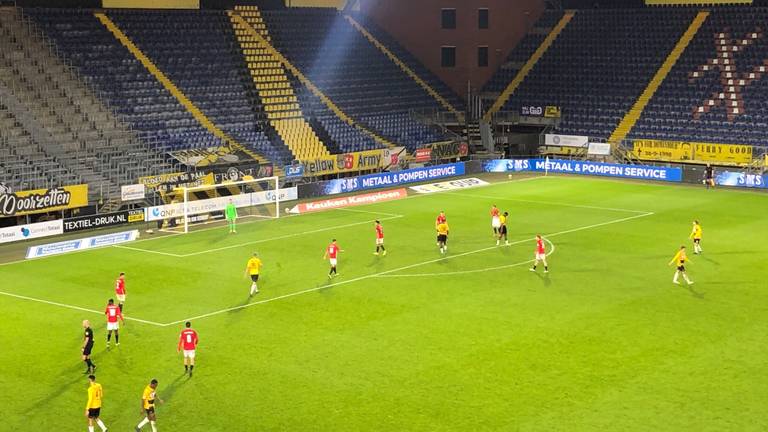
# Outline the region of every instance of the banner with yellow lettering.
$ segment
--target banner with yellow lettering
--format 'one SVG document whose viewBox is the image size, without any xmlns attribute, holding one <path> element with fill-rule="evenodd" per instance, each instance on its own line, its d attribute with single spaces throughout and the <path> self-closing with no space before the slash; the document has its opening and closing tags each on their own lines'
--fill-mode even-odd
<svg viewBox="0 0 768 432">
<path fill-rule="evenodd" d="M 747 145 L 706 143 L 675 141 L 651 140 L 634 140 L 632 153 L 635 158 L 642 160 L 678 161 L 709 162 L 732 164 L 748 164 L 752 162 L 752 146 Z"/>
<path fill-rule="evenodd" d="M 181 187 L 192 187 L 204 185 L 211 185 L 215 183 L 215 178 L 213 173 L 199 172 L 179 172 L 175 173 L 160 174 L 155 176 L 140 177 L 137 182 L 145 185 L 147 189 L 164 193 L 170 192 L 176 188 Z"/>
<path fill-rule="evenodd" d="M 642 160 L 688 161 L 693 159 L 693 147 L 691 143 L 675 141 L 649 140 L 634 140 L 632 155 L 636 158 Z"/>
<path fill-rule="evenodd" d="M 752 162 L 752 146 L 746 145 L 735 145 L 700 143 L 693 143 L 695 146 L 694 152 L 696 160 L 708 162 L 721 162 L 741 164 L 748 164 Z"/>
<path fill-rule="evenodd" d="M 347 172 L 360 171 L 379 169 L 382 165 L 383 155 L 381 150 L 370 150 L 358 152 L 348 153 L 301 161 L 304 168 L 303 176 L 317 176 Z"/>
</svg>

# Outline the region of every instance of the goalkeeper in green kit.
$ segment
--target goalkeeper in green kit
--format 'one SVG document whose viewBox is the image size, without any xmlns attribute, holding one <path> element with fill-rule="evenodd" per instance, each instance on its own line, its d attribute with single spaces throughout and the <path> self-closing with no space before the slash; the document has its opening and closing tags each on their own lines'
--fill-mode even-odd
<svg viewBox="0 0 768 432">
<path fill-rule="evenodd" d="M 228 223 L 229 229 L 229 233 L 236 233 L 236 228 L 237 210 L 235 204 L 230 200 L 226 207 L 225 212 L 225 216 Z"/>
</svg>

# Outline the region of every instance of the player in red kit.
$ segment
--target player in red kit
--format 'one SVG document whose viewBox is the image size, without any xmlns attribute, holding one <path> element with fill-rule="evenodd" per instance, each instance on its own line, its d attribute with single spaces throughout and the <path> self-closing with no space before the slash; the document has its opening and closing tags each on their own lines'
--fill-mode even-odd
<svg viewBox="0 0 768 432">
<path fill-rule="evenodd" d="M 333 276 L 338 276 L 337 269 L 337 257 L 339 252 L 344 252 L 338 247 L 336 239 L 333 239 L 331 243 L 327 248 L 324 255 L 323 259 L 329 259 L 330 266 L 330 270 L 328 275 L 329 279 L 335 277 Z"/>
<path fill-rule="evenodd" d="M 378 219 L 375 221 L 376 239 L 376 251 L 373 255 L 379 255 L 379 251 L 381 250 L 384 257 L 387 253 L 384 244 L 384 234 L 383 227 Z"/>
<path fill-rule="evenodd" d="M 536 246 L 535 261 L 533 267 L 529 270 L 535 273 L 538 263 L 542 262 L 544 266 L 544 273 L 548 273 L 548 267 L 546 259 L 546 251 L 544 241 L 540 235 L 536 235 Z"/>
<path fill-rule="evenodd" d="M 500 216 L 500 211 L 495 204 L 491 207 L 490 213 L 492 220 L 492 230 L 494 236 L 498 236 L 501 227 Z"/>
<path fill-rule="evenodd" d="M 105 312 L 107 319 L 107 348 L 109 349 L 110 345 L 110 341 L 112 333 L 114 330 L 116 346 L 119 346 L 119 327 L 118 318 L 124 326 L 125 322 L 120 309 L 117 305 L 115 305 L 113 299 L 109 299 Z"/>
<path fill-rule="evenodd" d="M 181 352 L 183 347 L 183 353 L 185 372 L 186 374 L 188 371 L 190 378 L 192 375 L 195 362 L 195 351 L 199 340 L 197 332 L 191 328 L 191 322 L 187 321 L 185 324 L 185 328 L 181 333 L 177 348 L 177 352 Z"/>
<path fill-rule="evenodd" d="M 435 223 L 436 230 L 438 226 L 444 223 L 446 223 L 447 219 L 444 211 L 441 211 L 439 215 L 437 217 Z M 438 239 L 436 244 L 439 246 L 440 244 L 439 239 Z M 447 250 L 447 246 L 446 244 L 446 248 Z"/>
<path fill-rule="evenodd" d="M 120 311 L 122 312 L 126 296 L 125 283 L 125 273 L 121 272 L 116 280 L 115 287 L 116 298 L 117 298 Z"/>
</svg>

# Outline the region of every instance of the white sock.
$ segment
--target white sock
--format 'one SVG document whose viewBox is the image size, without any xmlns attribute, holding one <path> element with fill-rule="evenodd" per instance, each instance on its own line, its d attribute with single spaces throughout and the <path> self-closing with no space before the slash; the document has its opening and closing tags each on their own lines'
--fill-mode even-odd
<svg viewBox="0 0 768 432">
<path fill-rule="evenodd" d="M 153 432 L 157 432 L 156 423 L 155 421 L 151 421 L 150 424 Z"/>
<path fill-rule="evenodd" d="M 145 419 L 144 419 L 139 423 L 137 427 L 140 428 L 141 428 L 147 424 L 148 422 L 149 424 L 149 420 L 146 416 Z"/>
<path fill-rule="evenodd" d="M 690 279 L 688 278 L 687 274 L 683 274 L 683 277 L 685 281 L 689 284 L 691 284 L 692 283 Z"/>
<path fill-rule="evenodd" d="M 94 432 L 94 426 L 88 426 L 88 428 L 89 432 Z"/>
<path fill-rule="evenodd" d="M 679 271 L 676 271 L 673 278 L 673 282 L 676 283 L 678 282 L 679 275 Z"/>
<path fill-rule="evenodd" d="M 106 431 L 107 429 L 105 425 L 101 419 L 97 419 L 96 421 L 98 426 L 103 430 L 101 431 Z"/>
</svg>

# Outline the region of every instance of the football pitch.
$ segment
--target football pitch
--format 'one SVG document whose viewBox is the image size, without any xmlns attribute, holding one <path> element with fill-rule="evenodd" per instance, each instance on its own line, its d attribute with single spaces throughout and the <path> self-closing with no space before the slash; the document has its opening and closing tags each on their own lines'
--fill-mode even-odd
<svg viewBox="0 0 768 432">
<path fill-rule="evenodd" d="M 241 224 L 236 235 L 228 235 L 226 226 L 208 227 L 183 235 L 148 237 L 123 246 L 0 265 L 0 313 L 0 431 L 87 431 L 84 410 L 88 383 L 80 356 L 83 318 L 92 320 L 96 342 L 92 357 L 105 394 L 101 417 L 111 431 L 133 430 L 140 418 L 141 391 L 151 378 L 159 379 L 158 431 L 431 431 L 436 430 L 615 431 L 763 431 L 768 429 L 768 283 L 766 279 L 768 194 L 578 177 L 552 176 L 512 179 L 490 176 L 491 186 L 412 196 L 402 200 Z M 119 271 L 127 272 L 126 325 L 120 329 L 121 346 L 106 350 L 104 309 Z M 175 345 L 186 319 L 200 335 L 194 378 L 187 378 Z M 671 284 L 674 268 L 667 265 L 681 244 L 689 248 L 691 286 Z M 495 246 L 488 213 L 492 204 L 509 213 L 509 246 Z M 264 262 L 257 296 L 249 298 L 244 264 L 255 250 Z M 529 272 L 538 233 L 546 239 L 550 273 Z M 435 216 L 444 209 L 451 229 L 446 256 L 435 245 Z M 324 249 L 334 237 L 340 245 L 339 276 L 329 281 Z M 694 255 L 689 235 L 694 218 L 703 225 L 703 255 Z M 374 222 L 378 218 L 384 227 L 387 256 L 374 256 Z"/>
</svg>

